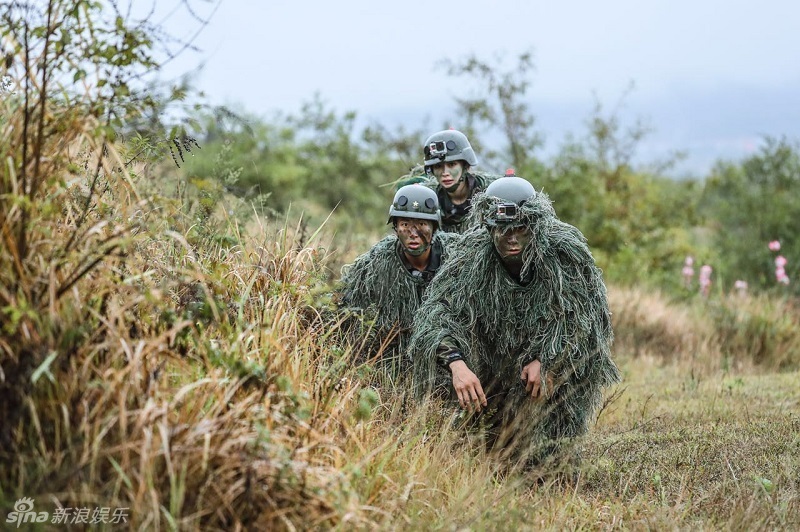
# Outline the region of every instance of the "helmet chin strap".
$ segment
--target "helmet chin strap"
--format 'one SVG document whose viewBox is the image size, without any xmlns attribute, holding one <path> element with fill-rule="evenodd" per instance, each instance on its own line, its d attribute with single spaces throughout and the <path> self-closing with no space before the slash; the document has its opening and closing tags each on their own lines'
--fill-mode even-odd
<svg viewBox="0 0 800 532">
<path fill-rule="evenodd" d="M 462 172 L 458 180 L 455 182 L 449 187 L 444 187 L 444 188 L 446 192 L 451 194 L 455 192 L 464 180 L 464 176 L 465 172 L 462 166 Z"/>
</svg>

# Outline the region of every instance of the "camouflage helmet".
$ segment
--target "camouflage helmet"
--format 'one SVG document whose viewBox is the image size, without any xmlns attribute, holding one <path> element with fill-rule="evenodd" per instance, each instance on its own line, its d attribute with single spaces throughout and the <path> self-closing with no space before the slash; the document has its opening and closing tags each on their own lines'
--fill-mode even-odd
<svg viewBox="0 0 800 532">
<path fill-rule="evenodd" d="M 463 160 L 470 166 L 474 166 L 478 164 L 477 157 L 466 136 L 462 133 L 453 129 L 438 132 L 430 135 L 426 141 L 423 148 L 424 154 L 424 164 L 427 169 L 436 164 L 443 162 Z"/>
<path fill-rule="evenodd" d="M 438 197 L 434 191 L 426 186 L 417 183 L 406 185 L 397 190 L 389 210 L 389 219 L 387 223 L 391 223 L 394 218 L 411 218 L 428 220 L 433 221 L 435 225 L 435 229 L 441 225 L 441 217 L 439 207 Z"/>
<path fill-rule="evenodd" d="M 520 177 L 516 176 L 511 173 L 494 181 L 485 189 L 484 196 L 497 199 L 491 203 L 491 210 L 483 216 L 485 224 L 491 227 L 501 225 L 516 225 L 523 223 L 519 209 L 527 201 L 533 198 L 536 194 L 535 190 L 531 183 Z"/>
</svg>

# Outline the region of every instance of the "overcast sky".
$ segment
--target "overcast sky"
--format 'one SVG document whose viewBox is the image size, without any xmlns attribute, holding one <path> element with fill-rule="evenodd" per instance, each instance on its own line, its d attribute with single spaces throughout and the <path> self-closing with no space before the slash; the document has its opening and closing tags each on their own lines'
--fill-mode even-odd
<svg viewBox="0 0 800 532">
<path fill-rule="evenodd" d="M 169 64 L 163 74 L 171 77 L 204 62 L 198 85 L 214 103 L 234 105 L 265 118 L 277 110 L 293 112 L 317 93 L 334 109 L 356 111 L 361 119 L 437 130 L 446 123 L 459 128 L 453 97 L 471 95 L 470 88 L 437 66 L 443 59 L 457 61 L 473 54 L 486 60 L 504 54 L 509 68 L 519 53 L 533 49 L 535 66 L 527 99 L 551 153 L 569 131 L 579 136 L 596 99 L 610 109 L 633 83 L 634 89 L 625 100 L 622 119 L 644 119 L 656 130 L 641 147 L 642 159 L 659 158 L 674 150 L 687 150 L 689 158 L 678 171 L 704 173 L 717 157 L 740 158 L 755 150 L 765 135 L 800 138 L 800 2 L 789 0 L 584 0 L 462 0 L 446 2 L 409 0 L 268 1 L 224 0 L 205 3 L 192 1 L 197 13 L 211 19 L 194 43 L 202 50 Z M 186 20 L 179 25 L 185 37 L 195 32 L 198 25 Z M 175 17 L 165 24 L 175 29 Z"/>
</svg>

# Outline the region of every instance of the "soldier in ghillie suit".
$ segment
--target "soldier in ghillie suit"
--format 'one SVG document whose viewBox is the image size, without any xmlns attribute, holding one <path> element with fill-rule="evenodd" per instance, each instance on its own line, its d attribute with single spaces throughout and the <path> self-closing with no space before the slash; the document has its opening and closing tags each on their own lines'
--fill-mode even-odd
<svg viewBox="0 0 800 532">
<path fill-rule="evenodd" d="M 428 183 L 436 192 L 442 213 L 442 230 L 447 232 L 464 233 L 469 227 L 468 216 L 470 212 L 473 197 L 484 189 L 495 177 L 470 171 L 478 162 L 477 157 L 466 136 L 457 130 L 451 129 L 438 132 L 428 137 L 423 147 L 425 172 L 436 179 Z"/>
<path fill-rule="evenodd" d="M 448 257 L 450 244 L 457 236 L 440 232 L 440 215 L 437 195 L 425 185 L 414 184 L 402 187 L 396 192 L 389 213 L 389 223 L 393 224 L 394 233 L 378 242 L 368 251 L 342 270 L 339 307 L 364 314 L 365 319 L 374 320 L 373 334 L 377 336 L 371 350 L 391 339 L 385 348 L 379 364 L 390 370 L 392 375 L 408 374 L 408 360 L 401 357 L 407 343 L 414 317 L 421 303 L 423 293 Z"/>
<path fill-rule="evenodd" d="M 436 390 L 446 398 L 457 399 L 461 407 L 473 413 L 467 417 L 486 431 L 487 447 L 515 466 L 520 465 L 529 470 L 543 464 L 546 459 L 571 461 L 579 455 L 572 441 L 586 433 L 602 399 L 602 389 L 621 380 L 618 370 L 611 358 L 612 331 L 606 288 L 583 235 L 576 228 L 557 219 L 549 198 L 523 179 L 515 176 L 496 179 L 473 203 L 473 215 L 486 230 L 475 229 L 454 245 L 448 261 L 434 280 L 416 319 L 409 349 L 413 364 L 415 394 L 421 398 Z"/>
</svg>

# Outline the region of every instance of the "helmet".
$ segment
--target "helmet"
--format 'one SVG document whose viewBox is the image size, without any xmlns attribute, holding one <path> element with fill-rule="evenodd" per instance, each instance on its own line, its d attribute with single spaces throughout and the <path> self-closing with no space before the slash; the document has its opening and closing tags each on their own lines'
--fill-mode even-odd
<svg viewBox="0 0 800 532">
<path fill-rule="evenodd" d="M 521 222 L 519 209 L 525 202 L 533 198 L 536 193 L 530 182 L 514 175 L 509 175 L 494 180 L 486 189 L 483 195 L 500 200 L 492 203 L 492 210 L 484 218 L 486 224 L 490 226 L 503 225 L 515 225 Z"/>
<path fill-rule="evenodd" d="M 448 129 L 432 134 L 425 142 L 423 149 L 424 153 L 424 165 L 427 168 L 441 162 L 463 160 L 472 167 L 478 164 L 477 158 L 466 136 L 462 133 L 453 129 Z"/>
<path fill-rule="evenodd" d="M 435 192 L 431 189 L 421 184 L 410 184 L 404 186 L 397 190 L 389 210 L 389 223 L 396 217 L 412 218 L 430 220 L 435 222 L 435 229 L 441 225 L 441 219 L 438 198 Z"/>
</svg>

